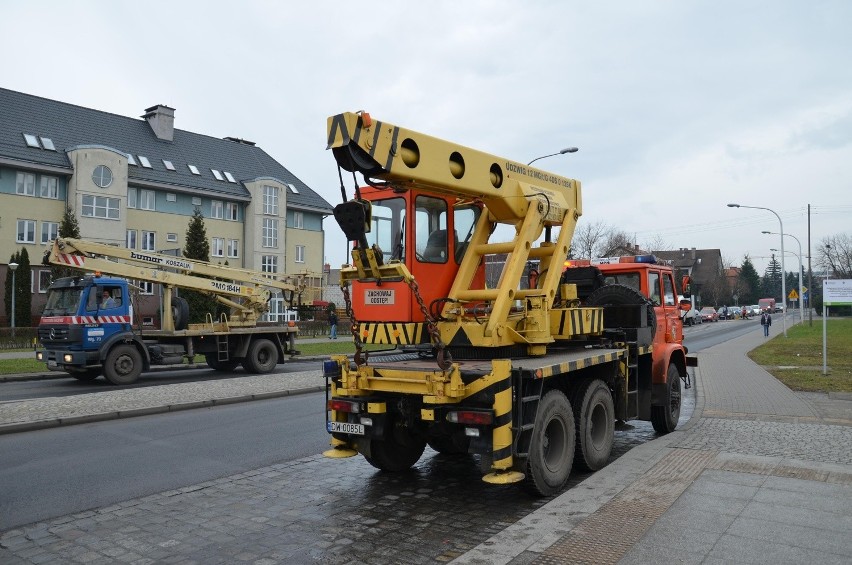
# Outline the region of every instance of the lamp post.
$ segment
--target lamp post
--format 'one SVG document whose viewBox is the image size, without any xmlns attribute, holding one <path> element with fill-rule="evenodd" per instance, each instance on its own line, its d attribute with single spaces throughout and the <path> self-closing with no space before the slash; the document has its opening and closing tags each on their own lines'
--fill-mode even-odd
<svg viewBox="0 0 852 565">
<path fill-rule="evenodd" d="M 8 264 L 8 266 L 12 272 L 12 281 L 11 304 L 11 335 L 14 339 L 15 335 L 15 305 L 16 283 L 16 271 L 19 265 L 13 262 Z"/>
<path fill-rule="evenodd" d="M 785 338 L 787 337 L 786 314 L 786 288 L 785 281 L 786 275 L 784 254 L 783 223 L 779 215 L 773 210 L 769 208 L 750 206 L 733 203 L 730 203 L 726 206 L 736 208 L 745 208 L 765 210 L 771 212 L 777 217 L 780 226 L 781 242 L 782 284 L 782 300 L 784 307 L 782 314 L 783 331 Z"/>
<path fill-rule="evenodd" d="M 801 243 L 796 236 L 788 233 L 782 235 L 784 236 L 793 238 L 797 242 L 799 249 L 799 253 L 797 256 L 799 260 L 799 271 L 798 275 L 799 287 L 799 298 L 800 320 L 803 325 L 804 321 L 803 300 L 803 288 L 802 271 L 803 267 L 802 262 L 802 250 Z M 775 232 L 762 231 L 763 234 L 781 235 Z M 809 301 L 809 309 L 810 307 L 810 299 Z M 790 252 L 795 255 L 795 252 Z"/>
<path fill-rule="evenodd" d="M 551 154 L 538 157 L 534 159 L 527 163 L 528 166 L 537 160 L 553 156 L 560 155 L 568 153 L 573 153 L 578 151 L 578 147 L 568 147 L 563 149 L 556 153 Z"/>
</svg>

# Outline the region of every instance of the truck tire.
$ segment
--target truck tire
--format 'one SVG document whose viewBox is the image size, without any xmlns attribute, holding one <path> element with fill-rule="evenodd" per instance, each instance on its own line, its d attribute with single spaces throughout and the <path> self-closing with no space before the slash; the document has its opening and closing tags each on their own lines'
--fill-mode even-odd
<svg viewBox="0 0 852 565">
<path fill-rule="evenodd" d="M 263 374 L 269 373 L 274 370 L 278 362 L 279 357 L 278 350 L 273 342 L 264 338 L 253 340 L 249 347 L 246 358 L 242 362 L 244 368 L 250 373 Z"/>
<path fill-rule="evenodd" d="M 657 322 L 656 314 L 654 308 L 653 303 L 642 295 L 642 293 L 630 286 L 619 284 L 610 284 L 599 288 L 590 294 L 586 301 L 586 305 L 590 306 L 621 305 L 646 305 L 648 321 L 652 336 L 656 334 Z"/>
<path fill-rule="evenodd" d="M 414 437 L 403 428 L 394 428 L 384 440 L 371 440 L 370 445 L 370 453 L 368 457 L 365 453 L 365 458 L 372 466 L 385 472 L 401 472 L 409 469 L 419 460 L 425 449 L 426 441 Z"/>
<path fill-rule="evenodd" d="M 574 418 L 570 404 L 564 394 L 558 390 L 550 390 L 540 401 L 535 420 L 535 426 L 532 433 L 529 456 L 526 465 L 526 477 L 521 486 L 533 494 L 541 496 L 551 496 L 562 490 L 567 483 L 571 471 L 575 448 L 575 429 Z"/>
<path fill-rule="evenodd" d="M 576 442 L 574 464 L 583 470 L 596 471 L 604 467 L 608 463 L 613 446 L 615 426 L 614 405 L 610 389 L 602 380 L 595 379 L 579 387 L 572 398 L 572 405 L 575 416 Z"/>
<path fill-rule="evenodd" d="M 218 358 L 218 354 L 215 353 L 211 354 L 206 354 L 205 359 L 208 366 L 213 369 L 220 372 L 231 372 L 240 364 L 240 360 L 231 358 L 225 361 L 220 361 Z"/>
<path fill-rule="evenodd" d="M 131 384 L 137 380 L 141 373 L 143 368 L 142 355 L 135 346 L 128 344 L 114 346 L 105 359 L 103 368 L 106 379 L 113 385 L 124 385 Z"/>
<path fill-rule="evenodd" d="M 661 434 L 666 434 L 675 430 L 679 419 L 681 406 L 681 380 L 679 371 L 677 366 L 673 363 L 668 366 L 667 375 L 666 392 L 665 405 L 651 406 L 651 417 L 653 426 L 656 431 Z"/>
<path fill-rule="evenodd" d="M 172 312 L 175 330 L 183 330 L 188 327 L 189 313 L 189 306 L 187 300 L 178 296 L 173 296 L 171 302 Z"/>
</svg>

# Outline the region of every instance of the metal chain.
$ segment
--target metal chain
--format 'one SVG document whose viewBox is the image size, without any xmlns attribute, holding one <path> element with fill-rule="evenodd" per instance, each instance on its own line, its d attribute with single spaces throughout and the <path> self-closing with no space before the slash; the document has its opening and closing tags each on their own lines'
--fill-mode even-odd
<svg viewBox="0 0 852 565">
<path fill-rule="evenodd" d="M 364 357 L 362 361 L 362 353 L 363 343 L 360 336 L 359 325 L 355 317 L 349 291 L 349 281 L 347 281 L 342 287 L 345 303 L 345 309 L 351 323 L 350 330 L 353 336 L 353 340 L 356 348 L 355 359 L 355 363 L 359 366 L 367 362 L 368 358 L 368 354 L 364 351 Z"/>
<path fill-rule="evenodd" d="M 452 363 L 452 358 L 450 353 L 445 349 L 446 347 L 442 340 L 435 321 L 429 313 L 419 291 L 419 286 L 415 279 L 411 278 L 408 283 L 413 292 L 422 313 L 426 322 L 427 331 L 429 332 L 431 340 L 435 345 L 438 350 L 437 357 L 438 366 L 443 370 L 448 369 Z"/>
</svg>

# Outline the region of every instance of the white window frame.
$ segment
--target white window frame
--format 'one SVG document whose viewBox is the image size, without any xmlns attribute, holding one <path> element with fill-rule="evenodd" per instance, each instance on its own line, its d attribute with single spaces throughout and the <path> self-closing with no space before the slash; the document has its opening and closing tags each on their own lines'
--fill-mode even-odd
<svg viewBox="0 0 852 565">
<path fill-rule="evenodd" d="M 187 166 L 193 175 L 200 175 L 200 172 L 196 166 L 191 164 L 188 164 Z"/>
<path fill-rule="evenodd" d="M 139 280 L 135 281 L 137 286 L 140 288 L 140 295 L 154 295 L 154 283 L 151 281 L 143 281 Z"/>
<path fill-rule="evenodd" d="M 42 221 L 41 239 L 41 243 L 46 244 L 50 243 L 55 240 L 58 236 L 59 223 L 54 222 Z"/>
<path fill-rule="evenodd" d="M 304 229 L 304 217 L 302 212 L 298 211 L 293 211 L 293 221 L 295 229 Z"/>
<path fill-rule="evenodd" d="M 239 212 L 238 214 L 239 207 L 237 203 L 233 202 L 227 202 L 225 206 L 225 219 L 229 221 L 238 221 L 239 217 Z"/>
<path fill-rule="evenodd" d="M 35 187 L 36 175 L 33 173 L 29 173 L 21 171 L 18 171 L 16 177 L 16 195 L 35 196 Z"/>
<path fill-rule="evenodd" d="M 226 178 L 228 182 L 232 183 L 236 183 L 236 181 L 232 174 L 231 173 L 227 171 L 223 171 Z"/>
<path fill-rule="evenodd" d="M 81 216 L 115 220 L 120 220 L 120 212 L 119 207 L 120 203 L 120 199 L 101 196 L 89 195 L 83 194 L 82 199 Z"/>
<path fill-rule="evenodd" d="M 126 232 L 126 247 L 129 249 L 137 249 L 138 240 L 137 239 L 138 234 L 137 230 L 128 229 Z"/>
<path fill-rule="evenodd" d="M 38 293 L 42 294 L 46 293 L 51 282 L 51 274 L 50 270 L 39 270 L 36 278 L 38 279 Z"/>
<path fill-rule="evenodd" d="M 228 239 L 227 252 L 229 258 L 239 258 L 239 239 Z"/>
<path fill-rule="evenodd" d="M 215 169 L 211 169 L 211 172 L 216 180 L 224 182 L 224 178 L 220 172 L 220 171 Z"/>
<path fill-rule="evenodd" d="M 261 259 L 261 272 L 266 273 L 271 273 L 273 274 L 278 272 L 278 255 L 263 255 Z"/>
<path fill-rule="evenodd" d="M 213 237 L 211 241 L 211 256 L 216 257 L 224 257 L 224 244 L 225 242 L 224 238 Z"/>
<path fill-rule="evenodd" d="M 277 216 L 278 214 L 278 209 L 279 189 L 273 186 L 265 185 L 263 187 L 263 214 Z"/>
<path fill-rule="evenodd" d="M 213 219 L 224 219 L 224 206 L 223 201 L 215 200 L 211 200 L 211 213 L 210 217 Z"/>
<path fill-rule="evenodd" d="M 278 248 L 278 220 L 271 218 L 264 218 L 262 225 L 262 247 L 267 248 Z"/>
<path fill-rule="evenodd" d="M 16 243 L 35 243 L 36 220 L 24 219 L 18 219 L 16 228 Z"/>
<path fill-rule="evenodd" d="M 170 161 L 165 159 L 162 159 L 163 164 L 166 169 L 170 171 L 176 171 L 174 164 Z"/>
<path fill-rule="evenodd" d="M 147 168 L 151 169 L 153 168 L 148 158 L 142 155 L 138 155 L 140 164 L 143 168 Z"/>
<path fill-rule="evenodd" d="M 42 145 L 45 150 L 56 151 L 55 145 L 54 144 L 51 138 L 43 137 L 44 136 L 39 136 L 39 140 L 41 141 Z"/>
<path fill-rule="evenodd" d="M 25 139 L 26 144 L 28 147 L 37 148 L 41 149 L 41 145 L 39 143 L 38 139 L 35 135 L 31 134 L 24 133 L 23 135 Z"/>
<path fill-rule="evenodd" d="M 202 199 L 199 197 L 192 197 L 192 198 L 191 202 L 193 206 L 201 206 L 202 204 Z"/>
<path fill-rule="evenodd" d="M 128 187 L 127 206 L 129 208 L 133 208 L 133 209 L 137 208 L 138 196 L 137 189 L 133 187 Z"/>
<path fill-rule="evenodd" d="M 140 244 L 143 251 L 156 251 L 156 232 L 152 231 L 141 231 L 141 240 Z"/>
<path fill-rule="evenodd" d="M 58 177 L 46 175 L 42 175 L 40 179 L 40 198 L 58 199 L 59 196 L 58 191 L 59 181 Z"/>
<path fill-rule="evenodd" d="M 140 209 L 148 211 L 156 211 L 156 194 L 154 190 L 140 189 Z"/>
<path fill-rule="evenodd" d="M 305 263 L 305 245 L 295 245 L 295 263 Z"/>
<path fill-rule="evenodd" d="M 166 196 L 166 201 L 169 202 L 176 202 L 176 194 L 174 193 L 167 193 Z"/>
<path fill-rule="evenodd" d="M 167 242 L 177 243 L 178 239 L 178 234 L 176 233 L 167 233 Z"/>
</svg>

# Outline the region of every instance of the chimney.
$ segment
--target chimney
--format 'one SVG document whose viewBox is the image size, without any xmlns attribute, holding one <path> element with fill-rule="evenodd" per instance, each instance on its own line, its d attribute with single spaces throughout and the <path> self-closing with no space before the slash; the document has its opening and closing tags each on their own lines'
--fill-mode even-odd
<svg viewBox="0 0 852 565">
<path fill-rule="evenodd" d="M 696 249 L 697 248 L 693 247 L 691 249 L 691 257 L 694 261 L 696 257 Z"/>
<path fill-rule="evenodd" d="M 161 104 L 146 109 L 145 113 L 142 117 L 146 119 L 158 139 L 169 141 L 173 141 L 174 133 L 174 119 L 175 109 Z"/>
</svg>

